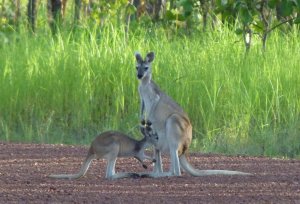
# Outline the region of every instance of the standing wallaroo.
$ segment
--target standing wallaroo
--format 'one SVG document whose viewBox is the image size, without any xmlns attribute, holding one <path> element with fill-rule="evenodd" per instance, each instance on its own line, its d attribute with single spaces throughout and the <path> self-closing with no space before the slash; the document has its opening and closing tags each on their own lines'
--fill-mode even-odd
<svg viewBox="0 0 300 204">
<path fill-rule="evenodd" d="M 155 163 L 154 159 L 144 154 L 145 148 L 152 145 L 156 145 L 157 141 L 157 137 L 156 134 L 152 133 L 151 122 L 147 122 L 143 121 L 143 124 L 139 127 L 144 136 L 142 140 L 138 141 L 130 137 L 123 133 L 116 131 L 110 131 L 104 132 L 95 138 L 90 147 L 87 155 L 78 174 L 53 174 L 48 176 L 52 178 L 65 179 L 77 179 L 85 175 L 93 159 L 100 159 L 102 158 L 107 160 L 106 176 L 104 177 L 107 179 L 115 179 L 131 177 L 139 177 L 139 174 L 126 172 L 122 173 L 115 173 L 115 167 L 116 161 L 118 157 L 133 157 L 142 163 L 143 167 L 146 168 L 148 167 L 143 163 L 144 158 L 150 160 Z"/>
<path fill-rule="evenodd" d="M 192 126 L 189 117 L 179 105 L 159 88 L 152 79 L 152 71 L 151 64 L 154 59 L 154 52 L 149 52 L 144 60 L 139 52 L 135 52 L 137 76 L 139 83 L 138 89 L 141 101 L 141 119 L 143 119 L 151 121 L 153 130 L 158 135 L 158 141 L 156 146 L 155 144 L 155 158 L 156 160 L 153 172 L 149 174 L 144 174 L 143 176 L 155 177 L 174 176 L 181 176 L 181 167 L 188 173 L 194 176 L 219 175 L 250 175 L 250 174 L 238 171 L 220 170 L 199 170 L 194 168 L 187 160 L 186 155 L 192 140 Z M 169 152 L 171 161 L 170 170 L 169 172 L 163 172 L 161 156 L 161 152 Z"/>
</svg>

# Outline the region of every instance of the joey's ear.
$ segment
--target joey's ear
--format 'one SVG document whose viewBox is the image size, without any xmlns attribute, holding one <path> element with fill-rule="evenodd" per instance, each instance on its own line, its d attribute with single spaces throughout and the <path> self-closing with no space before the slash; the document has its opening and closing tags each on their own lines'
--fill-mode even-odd
<svg viewBox="0 0 300 204">
<path fill-rule="evenodd" d="M 135 52 L 136 61 L 139 63 L 141 63 L 143 60 L 141 54 L 139 52 Z"/>
<path fill-rule="evenodd" d="M 149 63 L 151 63 L 154 59 L 155 55 L 154 52 L 149 52 L 146 56 L 146 57 L 145 61 Z"/>
</svg>

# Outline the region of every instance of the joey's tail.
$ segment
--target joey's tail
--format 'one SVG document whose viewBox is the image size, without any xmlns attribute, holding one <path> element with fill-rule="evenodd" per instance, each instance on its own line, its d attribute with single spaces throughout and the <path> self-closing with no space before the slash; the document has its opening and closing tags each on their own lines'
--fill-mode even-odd
<svg viewBox="0 0 300 204">
<path fill-rule="evenodd" d="M 180 164 L 183 169 L 188 173 L 193 176 L 201 176 L 218 175 L 253 175 L 249 173 L 240 172 L 240 171 L 220 170 L 199 170 L 194 168 L 188 161 L 186 157 L 186 155 L 182 154 L 179 158 Z"/>
<path fill-rule="evenodd" d="M 47 177 L 53 178 L 62 179 L 71 179 L 69 180 L 77 179 L 85 175 L 93 159 L 95 159 L 95 155 L 90 153 L 90 150 L 89 152 L 81 167 L 80 171 L 76 174 L 52 174 Z"/>
</svg>

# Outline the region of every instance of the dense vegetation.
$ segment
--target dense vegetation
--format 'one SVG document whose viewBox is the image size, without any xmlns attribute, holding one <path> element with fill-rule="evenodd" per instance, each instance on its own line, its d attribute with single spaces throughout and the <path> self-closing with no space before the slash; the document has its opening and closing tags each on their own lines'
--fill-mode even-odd
<svg viewBox="0 0 300 204">
<path fill-rule="evenodd" d="M 79 8 L 72 2 L 68 2 L 64 15 L 47 8 L 44 1 L 36 2 L 33 21 L 26 17 L 28 2 L 12 1 L 16 4 L 3 1 L 1 5 L 0 38 L 0 140 L 52 143 L 66 143 L 87 144 L 99 132 L 110 129 L 118 129 L 138 137 L 138 122 L 139 99 L 137 91 L 138 82 L 135 76 L 134 51 L 139 50 L 144 54 L 152 49 L 157 54 L 153 65 L 155 81 L 186 110 L 190 117 L 194 128 L 193 151 L 211 151 L 235 154 L 270 155 L 296 157 L 300 156 L 300 52 L 300 47 L 298 21 L 299 1 L 195 1 L 183 0 L 181 1 L 168 1 L 157 14 L 153 1 L 140 1 L 140 5 L 131 4 L 126 1 L 100 1 L 82 1 Z"/>
</svg>

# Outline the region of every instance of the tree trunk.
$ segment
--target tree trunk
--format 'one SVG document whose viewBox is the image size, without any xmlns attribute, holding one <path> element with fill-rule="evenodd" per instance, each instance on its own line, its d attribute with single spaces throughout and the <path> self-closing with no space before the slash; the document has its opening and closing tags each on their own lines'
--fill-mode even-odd
<svg viewBox="0 0 300 204">
<path fill-rule="evenodd" d="M 1 18 L 5 12 L 5 0 L 2 0 L 2 4 L 0 16 Z"/>
<path fill-rule="evenodd" d="M 81 0 L 75 0 L 75 9 L 74 20 L 74 24 L 75 26 L 79 24 L 80 18 L 81 3 Z"/>
<path fill-rule="evenodd" d="M 67 0 L 62 0 L 62 12 L 61 13 L 63 18 L 64 18 L 67 4 Z"/>
<path fill-rule="evenodd" d="M 200 4 L 202 13 L 203 23 L 203 32 L 205 32 L 207 27 L 207 20 L 208 16 L 209 4 L 208 6 L 209 2 L 206 1 L 208 0 L 200 0 Z"/>
<path fill-rule="evenodd" d="M 262 42 L 262 48 L 264 52 L 266 49 L 266 42 L 268 37 L 269 29 L 270 25 L 268 16 L 269 17 L 270 17 L 266 7 L 267 3 L 267 1 L 266 0 L 262 0 L 261 2 L 260 9 L 261 10 L 259 10 L 263 25 L 263 29 Z"/>
<path fill-rule="evenodd" d="M 216 26 L 217 20 L 217 19 L 215 11 L 216 3 L 215 5 L 215 0 L 211 0 L 211 10 L 210 8 L 211 14 L 210 14 L 212 18 L 212 28 L 214 31 Z"/>
<path fill-rule="evenodd" d="M 62 4 L 61 0 L 48 0 L 48 10 L 49 22 L 52 33 L 55 34 L 57 30 L 58 26 L 59 26 L 62 19 Z"/>
<path fill-rule="evenodd" d="M 244 42 L 246 49 L 246 53 L 248 53 L 250 49 L 251 45 L 252 37 L 252 30 L 249 28 L 250 27 L 245 25 L 244 28 L 243 36 Z"/>
<path fill-rule="evenodd" d="M 14 11 L 15 9 L 14 23 L 16 27 L 17 30 L 19 26 L 19 21 L 21 13 L 20 10 L 20 0 L 14 0 L 14 8 L 15 6 Z"/>
<path fill-rule="evenodd" d="M 276 13 L 276 17 L 279 22 L 281 22 L 285 20 L 286 20 L 284 16 L 282 14 L 279 4 L 277 4 L 275 9 Z"/>
<path fill-rule="evenodd" d="M 29 28 L 33 33 L 35 32 L 35 28 L 36 14 L 36 0 L 28 0 L 27 11 L 28 20 Z"/>
<path fill-rule="evenodd" d="M 153 19 L 156 21 L 158 21 L 160 17 L 161 7 L 162 9 L 163 4 L 163 0 L 156 0 L 155 4 L 154 5 L 154 15 Z"/>
<path fill-rule="evenodd" d="M 176 4 L 177 3 L 173 1 L 175 0 L 170 0 L 170 9 L 172 9 L 176 7 L 175 3 Z"/>
<path fill-rule="evenodd" d="M 140 13 L 139 8 L 141 3 L 140 0 L 133 0 L 132 2 L 136 9 L 136 14 L 135 15 L 131 15 L 130 19 L 131 21 L 138 18 L 140 14 L 138 13 Z"/>
<path fill-rule="evenodd" d="M 129 28 L 132 14 L 130 14 L 130 13 L 126 11 L 126 17 L 125 28 L 126 40 L 128 36 L 128 34 Z M 128 2 L 128 6 L 133 5 L 133 0 L 131 0 Z"/>
<path fill-rule="evenodd" d="M 83 4 L 83 9 L 85 17 L 86 16 L 90 16 L 91 13 L 94 6 L 94 4 L 93 0 L 88 0 L 88 2 Z"/>
</svg>

